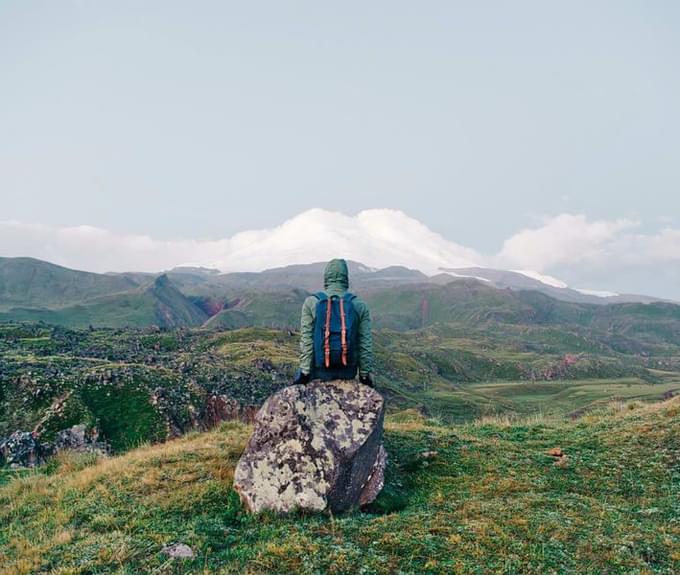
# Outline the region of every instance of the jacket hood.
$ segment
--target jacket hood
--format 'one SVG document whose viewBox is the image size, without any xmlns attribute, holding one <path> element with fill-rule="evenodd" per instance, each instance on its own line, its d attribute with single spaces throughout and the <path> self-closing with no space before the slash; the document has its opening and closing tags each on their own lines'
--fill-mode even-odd
<svg viewBox="0 0 680 575">
<path fill-rule="evenodd" d="M 332 259 L 327 265 L 324 272 L 324 289 L 329 290 L 339 290 L 346 291 L 349 286 L 348 267 L 346 261 L 343 259 Z"/>
</svg>

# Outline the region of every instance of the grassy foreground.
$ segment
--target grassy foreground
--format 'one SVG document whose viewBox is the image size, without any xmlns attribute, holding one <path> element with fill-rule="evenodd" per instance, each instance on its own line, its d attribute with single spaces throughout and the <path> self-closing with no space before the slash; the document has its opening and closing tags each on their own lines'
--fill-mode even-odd
<svg viewBox="0 0 680 575">
<path fill-rule="evenodd" d="M 388 574 L 405 573 L 592 573 L 680 573 L 680 397 L 662 403 L 613 405 L 573 422 L 543 419 L 516 421 L 493 419 L 452 427 L 439 426 L 407 411 L 393 416 L 387 421 L 385 439 L 390 458 L 386 487 L 370 512 L 358 512 L 338 517 L 319 515 L 280 517 L 246 515 L 231 487 L 234 466 L 249 434 L 248 426 L 226 423 L 218 431 L 191 435 L 162 445 L 143 447 L 121 456 L 99 460 L 86 456 L 63 458 L 40 471 L 0 480 L 0 574 L 192 573 Z M 169 560 L 159 552 L 163 544 L 185 542 L 197 553 L 193 561 Z M 559 445 L 567 456 L 558 466 L 547 451 Z M 437 451 L 433 458 L 420 457 L 424 451 Z"/>
</svg>

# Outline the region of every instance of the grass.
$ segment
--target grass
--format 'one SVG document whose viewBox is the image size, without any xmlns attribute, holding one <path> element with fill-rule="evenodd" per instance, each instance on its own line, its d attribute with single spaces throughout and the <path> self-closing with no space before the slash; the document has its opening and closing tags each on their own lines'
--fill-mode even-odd
<svg viewBox="0 0 680 575">
<path fill-rule="evenodd" d="M 472 419 L 500 414 L 522 415 L 541 414 L 560 416 L 576 415 L 615 400 L 659 401 L 669 394 L 680 394 L 680 380 L 674 374 L 663 379 L 661 383 L 651 384 L 636 377 L 601 379 L 586 379 L 530 382 L 524 381 L 507 381 L 454 384 L 440 377 L 422 378 L 423 384 L 410 388 L 402 383 L 393 386 L 381 376 L 378 381 L 395 405 L 407 407 L 422 406 L 430 416 L 449 422 L 463 423 Z"/>
<path fill-rule="evenodd" d="M 659 401 L 668 393 L 680 393 L 680 381 L 674 379 L 658 384 L 651 384 L 636 378 L 619 378 L 617 379 L 538 382 L 501 382 L 474 384 L 469 389 L 493 400 L 503 403 L 506 409 L 512 412 L 521 414 L 540 413 L 555 415 L 562 415 L 571 413 L 580 413 L 617 399 L 626 400 Z"/>
<path fill-rule="evenodd" d="M 124 455 L 96 460 L 87 456 L 64 457 L 46 468 L 10 479 L 0 490 L 0 574 L 9 575 L 41 572 L 58 574 L 143 573 L 291 574 L 502 573 L 671 574 L 680 571 L 680 397 L 659 404 L 621 403 L 592 412 L 574 422 L 544 416 L 488 418 L 449 428 L 420 417 L 416 411 L 403 411 L 387 418 L 385 440 L 390 457 L 385 490 L 370 510 L 332 517 L 326 515 L 252 516 L 245 513 L 231 487 L 233 469 L 251 429 L 232 422 L 210 433 L 195 433 L 162 445 L 141 447 Z M 197 555 L 192 561 L 171 561 L 159 553 L 163 545 L 180 541 L 192 546 Z M 567 454 L 566 466 L 556 466 L 546 451 L 559 445 Z M 419 458 L 422 451 L 437 451 L 434 459 Z"/>
</svg>

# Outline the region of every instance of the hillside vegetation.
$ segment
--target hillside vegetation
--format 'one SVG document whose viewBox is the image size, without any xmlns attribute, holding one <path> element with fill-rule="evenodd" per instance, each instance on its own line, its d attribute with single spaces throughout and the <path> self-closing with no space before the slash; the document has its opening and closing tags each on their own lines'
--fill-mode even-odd
<svg viewBox="0 0 680 575">
<path fill-rule="evenodd" d="M 121 327 L 138 326 L 156 326 L 166 328 L 201 325 L 209 317 L 200 307 L 186 297 L 174 286 L 165 275 L 160 275 L 150 284 L 124 291 L 84 300 L 80 303 L 50 308 L 31 308 L 17 307 L 0 313 L 0 319 L 29 322 L 41 322 L 69 327 L 81 328 L 91 326 Z"/>
<path fill-rule="evenodd" d="M 525 574 L 674 574 L 680 569 L 680 397 L 656 405 L 620 404 L 592 413 L 575 422 L 545 418 L 518 420 L 490 419 L 448 428 L 409 412 L 394 414 L 387 419 L 385 439 L 390 458 L 385 489 L 371 509 L 335 517 L 325 515 L 251 516 L 245 513 L 231 488 L 234 467 L 250 431 L 244 424 L 229 423 L 212 432 L 192 435 L 162 445 L 142 447 L 119 457 L 64 456 L 42 469 L 7 478 L 0 488 L 0 574 L 13 575 L 34 573 L 83 574 L 118 573 L 305 574 L 490 573 Z M 195 559 L 172 561 L 160 553 L 163 545 L 176 542 L 188 544 L 196 553 Z M 557 446 L 567 457 L 548 455 Z"/>
<path fill-rule="evenodd" d="M 178 268 L 163 274 L 126 273 L 116 274 L 97 274 L 73 270 L 31 258 L 0 258 L 0 320 L 38 321 L 70 327 L 193 327 L 234 328 L 252 326 L 289 329 L 298 325 L 300 305 L 306 296 L 321 289 L 323 264 L 294 265 L 255 273 L 221 273 L 200 268 Z M 535 325 L 570 325 L 610 334 L 610 339 L 631 334 L 638 335 L 652 342 L 677 340 L 680 333 L 680 306 L 641 296 L 620 296 L 616 298 L 601 298 L 585 295 L 573 290 L 552 287 L 520 274 L 495 270 L 476 270 L 477 277 L 442 274 L 431 278 L 418 271 L 400 267 L 373 270 L 355 262 L 349 262 L 352 290 L 361 294 L 371 306 L 377 326 L 401 331 L 426 327 L 438 323 L 453 322 L 470 326 L 504 324 Z"/>
<path fill-rule="evenodd" d="M 138 282 L 129 277 L 121 275 L 116 276 L 78 271 L 31 258 L 0 258 L 0 310 L 7 309 L 15 306 L 44 308 L 65 305 L 101 296 L 128 290 L 138 286 Z"/>
<path fill-rule="evenodd" d="M 58 431 L 82 423 L 98 429 L 102 438 L 116 451 L 123 451 L 146 441 L 156 441 L 208 426 L 211 396 L 220 396 L 246 407 L 259 405 L 268 395 L 290 383 L 297 365 L 298 337 L 294 332 L 258 328 L 221 331 L 204 329 L 76 330 L 32 324 L 0 324 L 0 439 L 17 430 L 36 430 L 49 442 Z M 492 414 L 530 415 L 534 414 L 577 415 L 614 399 L 658 400 L 680 392 L 677 356 L 649 356 L 618 352 L 584 336 L 541 327 L 523 331 L 499 328 L 494 334 L 443 325 L 409 332 L 377 331 L 375 337 L 377 388 L 387 397 L 390 410 L 413 409 L 446 423 L 461 422 Z"/>
</svg>

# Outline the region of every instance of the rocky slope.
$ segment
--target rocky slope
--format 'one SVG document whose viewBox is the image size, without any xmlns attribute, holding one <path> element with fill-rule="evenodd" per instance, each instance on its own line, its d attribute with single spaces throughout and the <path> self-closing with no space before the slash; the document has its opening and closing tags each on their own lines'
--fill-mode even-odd
<svg viewBox="0 0 680 575">
<path fill-rule="evenodd" d="M 249 418 L 265 398 L 290 382 L 297 364 L 298 336 L 293 332 L 256 328 L 222 331 L 199 329 L 101 329 L 75 330 L 37 325 L 0 324 L 0 440 L 16 431 L 39 432 L 42 442 L 53 442 L 59 432 L 84 423 L 115 451 L 123 451 L 146 441 L 160 441 L 196 429 L 206 429 L 228 418 Z M 586 331 L 567 332 L 548 326 L 497 326 L 493 332 L 451 324 L 409 332 L 376 331 L 375 336 L 377 385 L 391 409 L 413 408 L 446 422 L 459 422 L 490 414 L 581 413 L 614 397 L 653 400 L 680 392 L 680 350 L 670 344 L 662 346 L 631 338 L 623 349 L 619 338 L 614 346 Z"/>
</svg>

